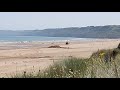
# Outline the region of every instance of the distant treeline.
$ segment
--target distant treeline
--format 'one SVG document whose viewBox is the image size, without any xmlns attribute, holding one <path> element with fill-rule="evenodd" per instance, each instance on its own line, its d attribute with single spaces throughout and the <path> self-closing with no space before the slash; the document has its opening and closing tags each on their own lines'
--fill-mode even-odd
<svg viewBox="0 0 120 90">
<path fill-rule="evenodd" d="M 0 30 L 0 36 L 6 36 L 4 35 L 11 36 L 45 36 L 52 37 L 50 36 L 55 37 L 71 37 L 86 38 L 120 38 L 120 25 L 107 25 L 105 26 L 93 26 L 81 27 L 77 27 L 61 28 L 50 29 L 38 30 L 21 30 L 17 31 L 16 29 L 16 31 L 10 30 Z"/>
</svg>

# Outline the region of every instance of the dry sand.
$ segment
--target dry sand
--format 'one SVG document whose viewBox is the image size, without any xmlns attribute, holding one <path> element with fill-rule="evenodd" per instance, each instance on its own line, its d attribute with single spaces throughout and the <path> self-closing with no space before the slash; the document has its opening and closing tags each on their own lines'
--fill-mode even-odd
<svg viewBox="0 0 120 90">
<path fill-rule="evenodd" d="M 38 69 L 42 70 L 46 68 L 50 65 L 54 63 L 52 62 L 63 60 L 61 59 L 66 58 L 70 56 L 78 57 L 83 58 L 89 58 L 91 54 L 99 49 L 107 49 L 116 48 L 119 43 L 120 43 L 120 39 L 103 39 L 105 40 L 91 41 L 70 41 L 70 43 L 69 45 L 65 45 L 65 42 L 37 42 L 19 43 L 0 43 L 0 77 L 8 77 L 15 74 L 23 73 L 23 71 L 31 72 L 35 72 L 40 70 Z M 67 47 L 65 48 L 48 48 L 48 47 L 53 45 L 58 45 L 62 47 Z"/>
</svg>

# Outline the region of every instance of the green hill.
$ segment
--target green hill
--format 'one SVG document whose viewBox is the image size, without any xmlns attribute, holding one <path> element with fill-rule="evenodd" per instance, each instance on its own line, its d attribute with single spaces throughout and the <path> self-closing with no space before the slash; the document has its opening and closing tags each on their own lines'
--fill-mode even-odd
<svg viewBox="0 0 120 90">
<path fill-rule="evenodd" d="M 45 36 L 52 37 L 50 36 L 55 37 L 71 37 L 86 38 L 120 38 L 120 25 L 107 25 L 105 26 L 94 26 L 80 27 L 76 27 L 60 28 L 47 29 L 41 30 L 21 30 L 19 31 L 15 30 L 17 31 L 7 30 L 8 31 L 4 30 L 0 30 L 0 36 L 2 35 L 6 36 L 4 35 L 11 35 L 9 36 L 13 35 L 11 36 L 15 35 L 20 36 L 18 35 L 22 36 L 20 35 L 27 36 Z"/>
</svg>

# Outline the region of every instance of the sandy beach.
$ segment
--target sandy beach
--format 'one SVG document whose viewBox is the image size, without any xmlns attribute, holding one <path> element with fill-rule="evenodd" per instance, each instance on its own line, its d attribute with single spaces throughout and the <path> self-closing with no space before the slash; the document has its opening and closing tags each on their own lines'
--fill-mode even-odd
<svg viewBox="0 0 120 90">
<path fill-rule="evenodd" d="M 45 42 L 46 41 L 38 42 L 26 42 L 8 43 L 0 43 L 0 77 L 8 77 L 17 73 L 22 73 L 23 71 L 32 72 L 34 73 L 35 72 L 39 71 L 39 69 L 42 70 L 46 68 L 54 62 L 59 61 L 63 59 L 71 56 L 83 58 L 89 58 L 91 54 L 99 49 L 109 49 L 116 48 L 119 43 L 120 43 L 120 39 L 100 39 L 102 40 L 90 41 L 70 41 L 70 44 L 66 45 L 64 41 L 60 41 L 52 42 L 53 41 Z M 47 48 L 50 46 L 55 46 L 53 45 L 58 45 L 63 48 Z"/>
</svg>

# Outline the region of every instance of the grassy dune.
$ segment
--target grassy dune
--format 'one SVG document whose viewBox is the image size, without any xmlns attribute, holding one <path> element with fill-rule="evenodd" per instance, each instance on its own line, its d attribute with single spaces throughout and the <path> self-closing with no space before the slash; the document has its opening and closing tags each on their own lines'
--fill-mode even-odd
<svg viewBox="0 0 120 90">
<path fill-rule="evenodd" d="M 49 66 L 46 70 L 42 71 L 39 70 L 39 72 L 35 74 L 35 75 L 31 73 L 27 73 L 26 71 L 22 73 L 24 74 L 20 75 L 16 75 L 11 77 L 14 78 L 119 78 L 120 76 L 120 53 L 118 47 L 117 49 L 105 50 L 99 50 L 96 52 L 92 54 L 90 58 L 83 59 L 79 58 L 71 57 L 61 61 L 62 62 L 58 62 L 54 63 L 54 65 Z M 114 57 L 112 53 L 113 51 L 117 52 L 116 56 Z"/>
</svg>

